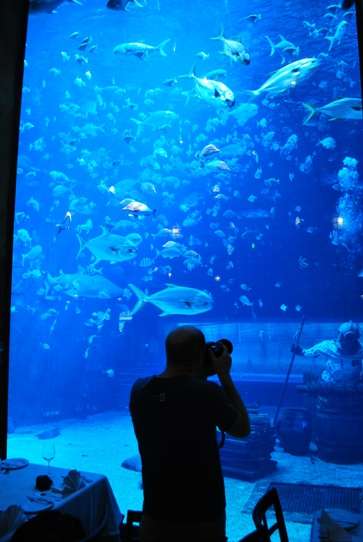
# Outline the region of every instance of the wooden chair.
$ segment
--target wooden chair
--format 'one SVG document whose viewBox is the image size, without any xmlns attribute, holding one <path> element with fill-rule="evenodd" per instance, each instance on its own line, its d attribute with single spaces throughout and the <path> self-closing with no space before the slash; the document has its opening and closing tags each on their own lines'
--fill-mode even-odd
<svg viewBox="0 0 363 542">
<path fill-rule="evenodd" d="M 271 535 L 278 530 L 281 542 L 288 542 L 288 536 L 280 500 L 276 489 L 272 488 L 263 496 L 257 502 L 252 513 L 253 520 L 257 529 L 265 533 L 267 542 L 271 542 Z M 266 514 L 270 509 L 274 509 L 276 520 L 270 527 L 268 524 Z"/>
</svg>

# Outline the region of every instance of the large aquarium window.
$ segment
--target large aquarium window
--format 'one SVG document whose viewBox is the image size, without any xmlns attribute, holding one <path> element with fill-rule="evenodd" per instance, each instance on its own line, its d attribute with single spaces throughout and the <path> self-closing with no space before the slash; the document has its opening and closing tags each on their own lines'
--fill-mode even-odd
<svg viewBox="0 0 363 542">
<path fill-rule="evenodd" d="M 228 538 L 234 542 L 252 529 L 251 510 L 255 501 L 271 484 L 279 484 L 291 541 L 308 539 L 315 502 L 308 494 L 310 483 L 323 488 L 318 507 L 333 507 L 344 489 L 363 485 L 362 349 L 358 335 L 362 309 L 363 157 L 361 141 L 362 117 L 355 11 L 322 1 L 202 0 L 183 2 L 176 0 L 85 0 L 81 1 L 31 0 L 22 105 L 14 235 L 8 453 L 42 463 L 42 443 L 51 439 L 57 448 L 53 464 L 107 474 L 123 511 L 142 508 L 140 464 L 128 408 L 129 390 L 137 377 L 160 373 L 165 365 L 164 338 L 169 331 L 182 323 L 201 327 L 209 341 L 227 337 L 234 345 L 232 376 L 251 413 L 252 433 L 245 441 L 227 438 L 221 453 L 226 485 Z"/>
</svg>

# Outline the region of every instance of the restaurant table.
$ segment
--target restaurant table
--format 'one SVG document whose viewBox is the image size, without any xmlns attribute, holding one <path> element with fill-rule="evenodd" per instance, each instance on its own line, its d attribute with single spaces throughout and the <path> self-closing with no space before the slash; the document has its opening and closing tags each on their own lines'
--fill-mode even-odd
<svg viewBox="0 0 363 542">
<path fill-rule="evenodd" d="M 62 511 L 80 519 L 87 536 L 91 536 L 101 528 L 101 535 L 108 541 L 119 542 L 119 527 L 122 516 L 111 487 L 107 478 L 100 474 L 91 473 L 81 471 L 85 486 L 65 496 L 59 493 L 48 491 L 43 494 L 44 498 L 54 503 L 52 509 Z M 1 471 L 0 476 L 0 510 L 4 511 L 11 505 L 17 505 L 21 507 L 23 503 L 28 503 L 40 493 L 35 490 L 35 482 L 38 475 L 48 474 L 53 481 L 53 487 L 61 489 L 63 485 L 63 477 L 68 474 L 69 470 L 50 466 L 49 473 L 47 467 L 35 464 L 29 464 L 25 467 L 15 470 Z M 0 537 L 0 542 L 8 542 L 14 531 L 10 531 Z M 27 514 L 27 519 L 33 516 L 31 514 Z"/>
<path fill-rule="evenodd" d="M 313 515 L 313 519 L 310 538 L 310 542 L 330 542 L 332 541 L 336 542 L 334 538 L 324 537 L 320 538 L 320 519 L 322 511 L 318 511 Z M 350 536 L 349 540 L 352 542 L 363 542 L 363 517 L 362 513 L 360 514 L 351 514 L 356 517 L 359 522 L 359 524 L 354 528 L 345 532 Z"/>
</svg>

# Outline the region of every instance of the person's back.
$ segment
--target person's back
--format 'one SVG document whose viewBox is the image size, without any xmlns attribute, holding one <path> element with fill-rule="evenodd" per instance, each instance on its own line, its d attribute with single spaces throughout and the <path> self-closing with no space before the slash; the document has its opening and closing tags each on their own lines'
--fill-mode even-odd
<svg viewBox="0 0 363 542">
<path fill-rule="evenodd" d="M 136 381 L 131 392 L 130 409 L 141 456 L 144 496 L 144 525 L 148 526 L 142 540 L 167 540 L 171 535 L 175 541 L 178 535 L 187 536 L 191 540 L 191 531 L 197 534 L 195 540 L 224 540 L 225 518 L 225 495 L 219 455 L 216 427 L 227 432 L 232 429 L 240 436 L 247 435 L 249 430 L 248 417 L 244 408 L 242 413 L 220 386 L 201 377 L 198 373 L 205 357 L 205 342 L 203 334 L 196 329 L 197 351 L 201 352 L 196 371 L 189 371 L 169 363 L 170 349 L 168 359 L 168 368 L 162 375 Z M 179 340 L 188 342 L 188 333 L 193 333 L 194 328 L 178 328 L 171 340 L 177 342 L 179 355 L 183 356 L 183 348 Z M 189 526 L 189 530 L 182 535 L 183 526 Z M 206 525 L 204 531 L 199 529 L 201 524 Z M 152 531 L 156 537 L 149 536 Z M 193 359 L 193 347 L 190 354 Z M 173 525 L 178 528 L 173 531 Z"/>
</svg>

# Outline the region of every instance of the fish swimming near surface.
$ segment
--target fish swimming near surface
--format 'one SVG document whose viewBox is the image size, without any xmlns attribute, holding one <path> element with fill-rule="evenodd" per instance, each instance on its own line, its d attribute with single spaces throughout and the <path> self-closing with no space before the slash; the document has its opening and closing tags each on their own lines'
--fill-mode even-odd
<svg viewBox="0 0 363 542">
<path fill-rule="evenodd" d="M 130 55 L 135 56 L 140 59 L 147 58 L 150 54 L 155 53 L 159 53 L 161 56 L 166 57 L 167 53 L 165 50 L 166 45 L 170 42 L 170 39 L 167 39 L 162 42 L 159 45 L 155 46 L 141 42 L 132 42 L 124 43 L 117 45 L 113 50 L 114 55 Z"/>
<path fill-rule="evenodd" d="M 144 7 L 144 4 L 141 3 L 136 0 L 108 0 L 107 3 L 106 7 L 110 9 L 122 11 L 127 11 L 127 8 L 128 4 L 132 4 L 138 7 Z"/>
<path fill-rule="evenodd" d="M 362 100 L 359 98 L 350 98 L 346 97 L 330 102 L 324 106 L 315 108 L 307 103 L 302 103 L 307 111 L 307 115 L 304 120 L 304 124 L 307 124 L 313 116 L 317 113 L 330 117 L 330 120 L 338 120 L 342 119 L 351 120 L 363 120 L 362 105 Z"/>
<path fill-rule="evenodd" d="M 118 263 L 130 260 L 136 257 L 137 253 L 137 246 L 131 236 L 123 236 L 116 234 L 110 232 L 104 228 L 102 228 L 102 234 L 85 242 L 78 236 L 80 247 L 77 257 L 83 250 L 87 249 L 92 253 L 95 258 L 94 265 L 101 261 L 107 261 L 111 263 Z"/>
<path fill-rule="evenodd" d="M 43 12 L 50 13 L 54 12 L 59 6 L 65 2 L 68 2 L 79 5 L 83 4 L 78 0 L 30 0 L 29 5 L 29 9 L 30 13 L 39 13 Z"/>
<path fill-rule="evenodd" d="M 251 58 L 249 53 L 243 43 L 237 40 L 230 39 L 224 38 L 224 31 L 222 27 L 219 35 L 211 38 L 213 40 L 217 40 L 221 41 L 223 45 L 223 49 L 222 54 L 228 57 L 234 62 L 239 62 L 248 66 L 251 62 Z"/>
<path fill-rule="evenodd" d="M 102 275 L 100 274 L 91 275 L 86 273 L 79 272 L 70 274 L 61 273 L 56 277 L 54 277 L 49 274 L 47 276 L 47 282 L 48 288 L 50 288 L 56 292 L 63 293 L 74 298 L 86 298 L 109 299 L 122 297 L 123 290 L 115 284 Z"/>
<path fill-rule="evenodd" d="M 249 91 L 253 96 L 258 96 L 264 93 L 272 95 L 278 95 L 296 86 L 299 81 L 308 77 L 313 69 L 315 69 L 319 64 L 319 60 L 315 56 L 310 58 L 305 58 L 295 61 L 284 66 L 273 73 L 257 90 Z"/>
<path fill-rule="evenodd" d="M 213 300 L 212 296 L 209 292 L 194 288 L 173 285 L 168 283 L 166 288 L 149 296 L 132 284 L 128 284 L 129 288 L 134 292 L 138 299 L 136 304 L 131 313 L 132 316 L 141 309 L 144 303 L 151 303 L 162 310 L 161 317 L 177 314 L 182 315 L 191 315 L 203 313 L 212 309 L 213 304 Z"/>
</svg>

